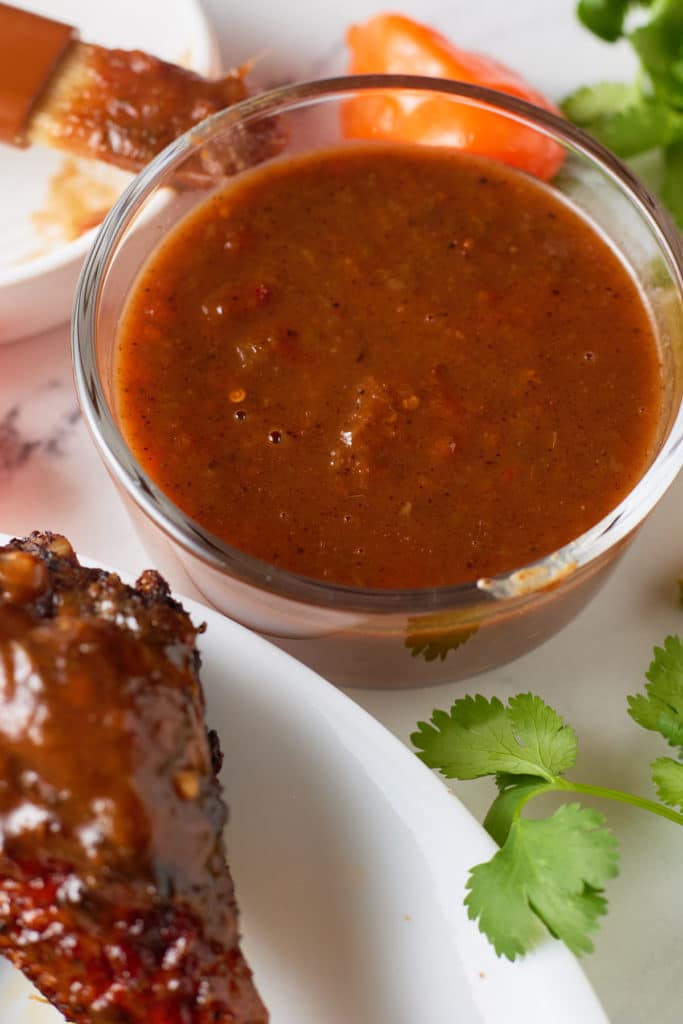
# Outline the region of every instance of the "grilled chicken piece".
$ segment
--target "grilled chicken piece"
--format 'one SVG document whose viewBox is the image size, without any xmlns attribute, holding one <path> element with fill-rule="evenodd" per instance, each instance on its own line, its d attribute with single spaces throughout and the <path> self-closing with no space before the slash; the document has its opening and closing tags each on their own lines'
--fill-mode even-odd
<svg viewBox="0 0 683 1024">
<path fill-rule="evenodd" d="M 0 951 L 29 977 L 48 1000 L 75 1024 L 265 1024 L 268 1018 L 238 944 L 237 910 L 221 837 L 226 814 L 216 776 L 221 760 L 216 738 L 205 731 L 195 628 L 158 573 L 144 572 L 133 589 L 112 574 L 80 566 L 70 544 L 59 535 L 35 534 L 0 548 Z"/>
</svg>

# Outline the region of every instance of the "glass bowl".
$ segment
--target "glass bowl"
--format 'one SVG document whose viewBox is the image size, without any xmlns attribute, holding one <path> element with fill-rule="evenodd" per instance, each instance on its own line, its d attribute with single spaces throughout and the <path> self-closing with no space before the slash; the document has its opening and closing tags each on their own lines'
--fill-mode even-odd
<svg viewBox="0 0 683 1024">
<path fill-rule="evenodd" d="M 388 688 L 431 684 L 468 677 L 513 659 L 547 639 L 585 606 L 650 511 L 673 480 L 683 461 L 683 331 L 682 248 L 679 234 L 654 198 L 614 156 L 561 118 L 512 97 L 458 82 L 399 76 L 356 76 L 290 86 L 250 99 L 206 121 L 165 150 L 136 178 L 102 225 L 82 273 L 76 295 L 72 331 L 75 378 L 81 408 L 100 454 L 123 497 L 151 556 L 177 589 L 187 577 L 208 604 L 263 634 L 339 685 Z M 556 141 L 566 152 L 566 160 L 550 187 L 561 191 L 607 238 L 631 270 L 649 306 L 658 336 L 666 386 L 657 452 L 636 486 L 604 520 L 551 555 L 503 575 L 466 584 L 425 589 L 373 590 L 321 582 L 269 565 L 224 543 L 183 514 L 148 477 L 129 450 L 117 420 L 114 368 L 117 328 L 128 294 L 152 249 L 181 218 L 234 175 L 266 160 L 343 142 L 341 121 L 346 102 L 379 95 L 410 102 L 425 95 L 482 109 L 504 122 L 513 121 Z"/>
</svg>

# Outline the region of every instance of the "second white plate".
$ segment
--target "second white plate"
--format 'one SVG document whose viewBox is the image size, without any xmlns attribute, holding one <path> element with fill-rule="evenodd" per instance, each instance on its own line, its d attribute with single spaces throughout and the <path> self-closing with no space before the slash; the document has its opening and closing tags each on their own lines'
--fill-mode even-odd
<svg viewBox="0 0 683 1024">
<path fill-rule="evenodd" d="M 96 229 L 81 230 L 83 223 L 97 224 L 131 178 L 127 174 L 92 161 L 75 160 L 53 150 L 38 146 L 21 151 L 5 146 L 0 147 L 0 227 L 3 243 L 0 253 L 0 343 L 31 335 L 68 319 L 80 266 Z M 217 69 L 217 59 L 211 34 L 197 0 L 118 0 L 113 4 L 92 3 L 88 0 L 13 0 L 16 5 L 79 27 L 82 40 L 113 47 L 141 49 L 206 74 Z"/>
</svg>

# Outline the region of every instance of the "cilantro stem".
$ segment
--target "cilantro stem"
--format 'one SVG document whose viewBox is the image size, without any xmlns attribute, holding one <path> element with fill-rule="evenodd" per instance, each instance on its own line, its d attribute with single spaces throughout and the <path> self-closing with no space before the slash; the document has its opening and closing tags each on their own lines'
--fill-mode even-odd
<svg viewBox="0 0 683 1024">
<path fill-rule="evenodd" d="M 683 826 L 683 815 L 671 808 L 658 802 L 626 792 L 605 787 L 577 782 L 557 777 L 550 788 L 557 791 L 565 791 L 581 793 L 632 805 L 651 812 Z"/>
<path fill-rule="evenodd" d="M 549 781 L 545 781 L 539 777 L 539 785 L 530 788 L 516 804 L 512 817 L 516 819 L 520 819 L 522 810 L 526 803 L 535 797 L 543 793 L 556 792 L 573 792 L 580 793 L 631 805 L 651 812 L 683 826 L 683 814 L 659 802 L 642 797 L 626 792 L 605 787 L 568 780 L 559 776 L 555 776 Z M 505 835 L 509 827 L 509 820 L 505 831 Z"/>
</svg>

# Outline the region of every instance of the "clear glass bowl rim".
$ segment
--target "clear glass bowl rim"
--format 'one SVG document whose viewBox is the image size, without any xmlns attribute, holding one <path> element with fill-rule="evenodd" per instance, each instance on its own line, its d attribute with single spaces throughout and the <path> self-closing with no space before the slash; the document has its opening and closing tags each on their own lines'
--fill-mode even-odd
<svg viewBox="0 0 683 1024">
<path fill-rule="evenodd" d="M 223 128 L 314 104 L 321 100 L 342 99 L 355 93 L 389 89 L 446 94 L 473 105 L 496 109 L 544 134 L 594 163 L 625 192 L 649 227 L 667 261 L 683 307 L 683 239 L 665 209 L 636 176 L 608 149 L 560 116 L 508 94 L 459 81 L 404 75 L 352 75 L 306 81 L 280 87 L 247 99 L 207 119 L 170 144 L 138 174 L 112 208 L 98 232 L 82 270 L 76 290 L 71 329 L 73 371 L 81 409 L 96 446 L 110 473 L 131 499 L 164 534 L 212 569 L 275 595 L 318 607 L 367 614 L 427 614 L 463 609 L 489 601 L 507 606 L 525 604 L 550 583 L 587 567 L 629 535 L 646 517 L 683 466 L 683 402 L 679 406 L 667 437 L 650 467 L 621 503 L 591 529 L 545 557 L 494 578 L 450 586 L 388 590 L 361 588 L 314 579 L 268 564 L 221 541 L 183 513 L 160 490 L 133 457 L 112 417 L 99 375 L 95 339 L 100 288 L 119 239 L 162 176 Z"/>
</svg>

